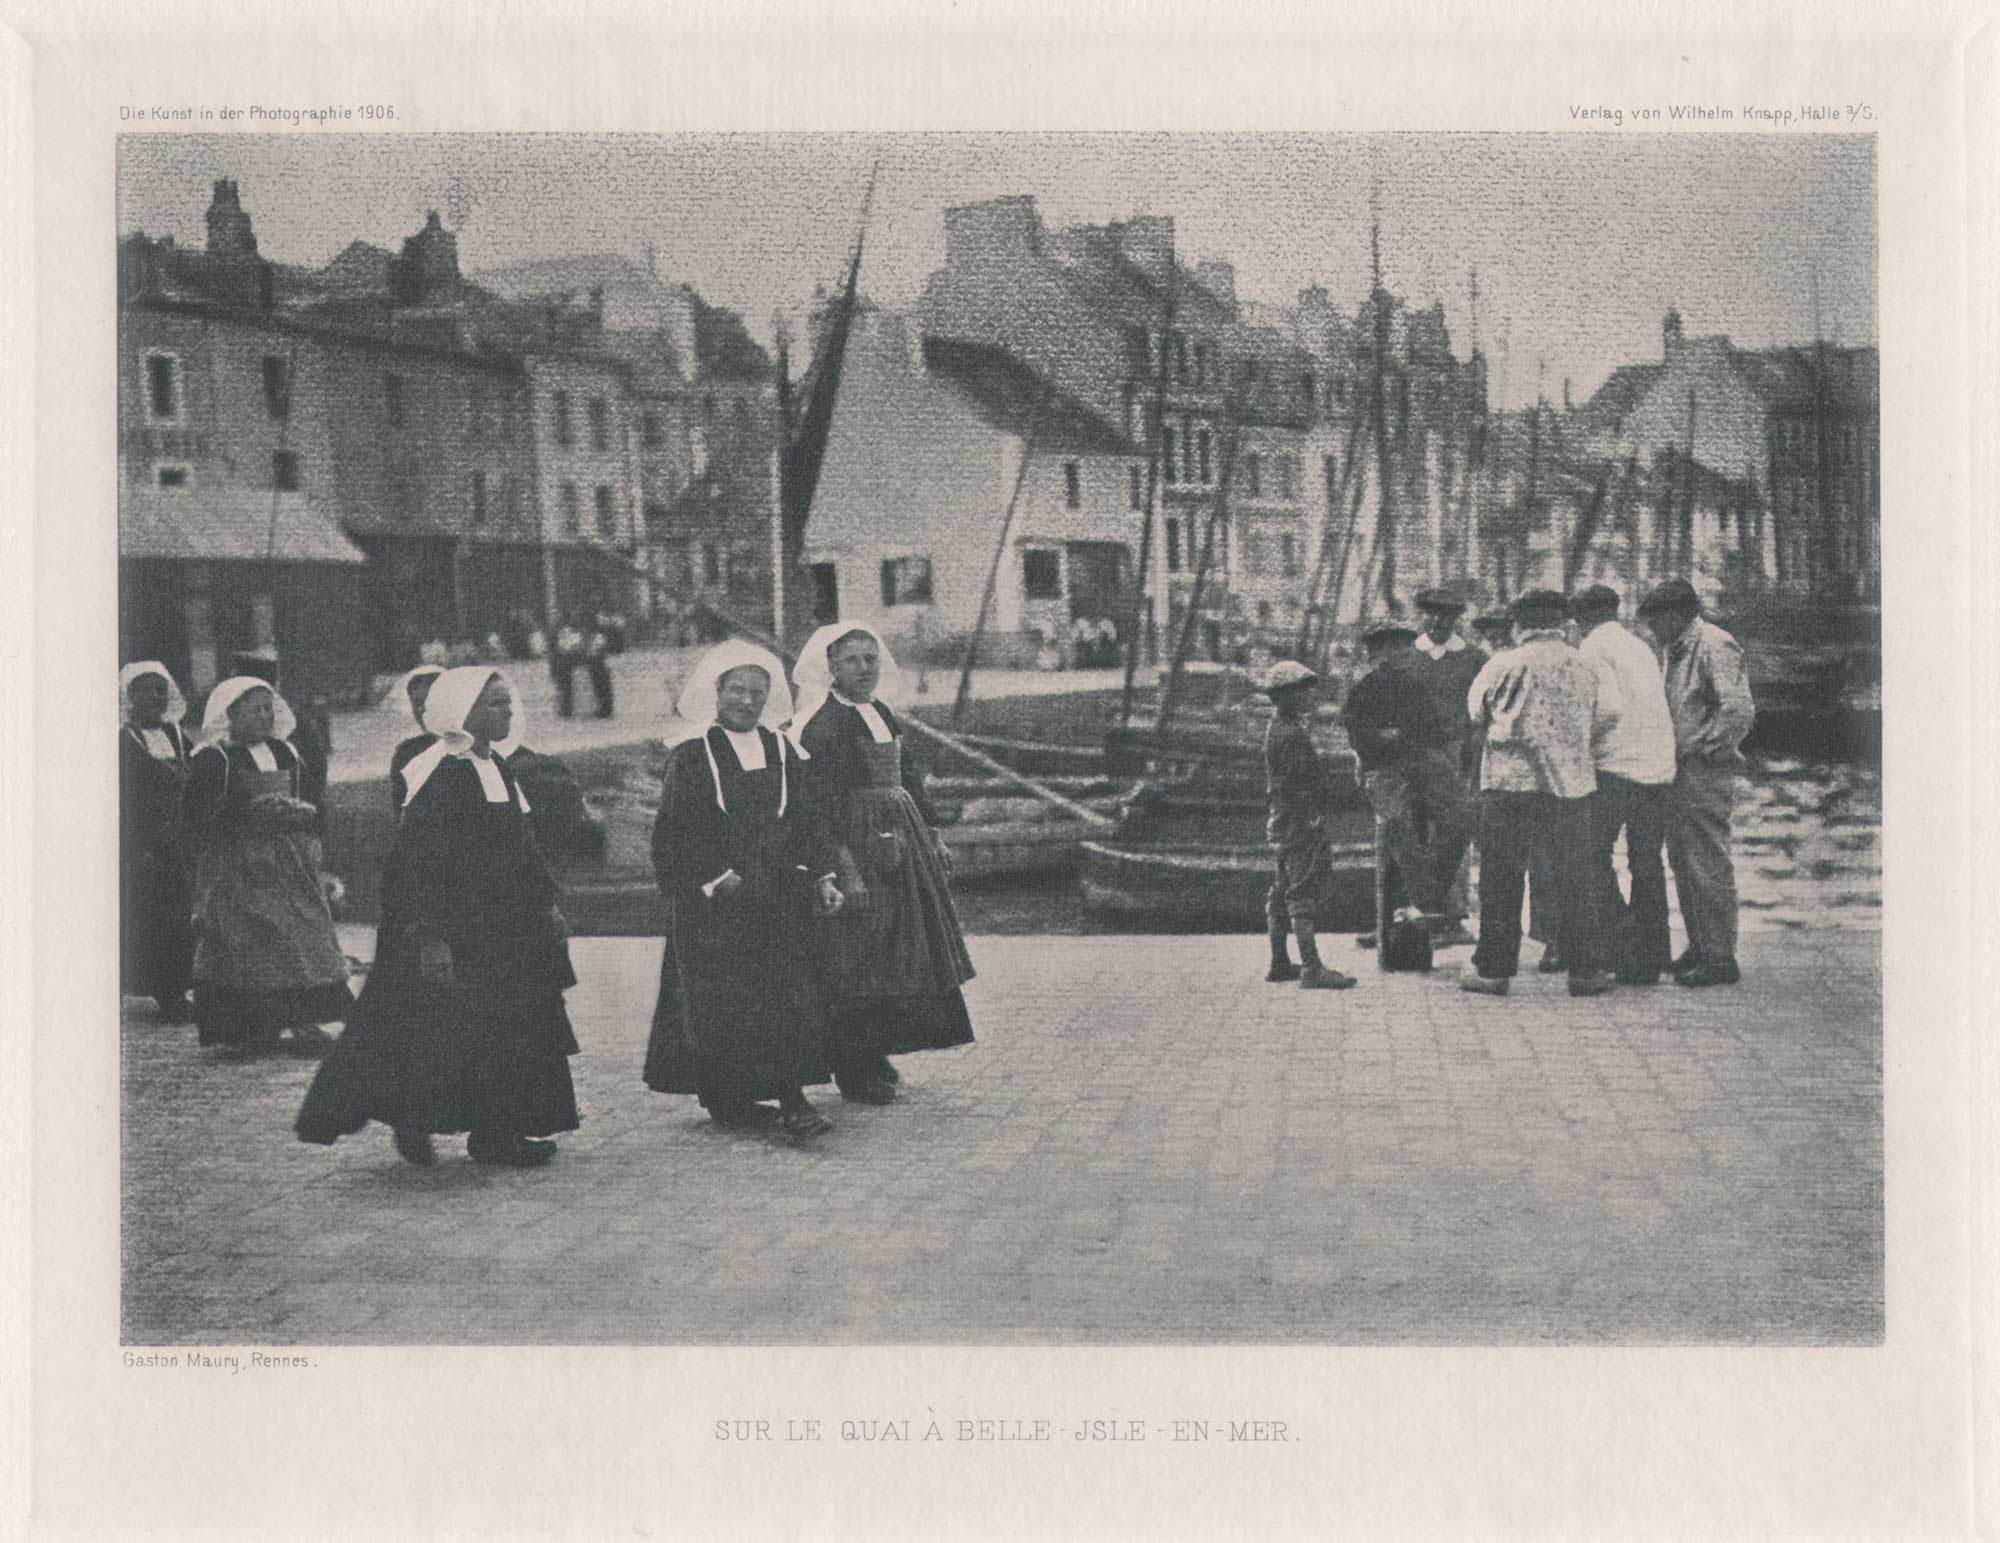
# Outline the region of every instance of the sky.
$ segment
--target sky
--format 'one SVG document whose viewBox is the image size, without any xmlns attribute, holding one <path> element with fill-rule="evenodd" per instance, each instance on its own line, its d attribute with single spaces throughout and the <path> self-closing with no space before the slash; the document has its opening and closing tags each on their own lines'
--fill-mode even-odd
<svg viewBox="0 0 2000 1543">
<path fill-rule="evenodd" d="M 1370 216 L 1380 220 L 1384 283 L 1418 308 L 1442 301 L 1456 352 L 1467 354 L 1473 331 L 1469 276 L 1478 270 L 1477 328 L 1496 406 L 1521 406 L 1570 382 L 1580 401 L 1618 365 L 1659 359 L 1663 312 L 1677 307 L 1689 336 L 1724 333 L 1746 348 L 1803 342 L 1875 343 L 1877 307 L 1876 153 L 1872 137 L 1791 132 L 1781 134 L 1385 135 L 1116 134 L 780 135 L 140 135 L 120 139 L 117 228 L 201 245 L 212 179 L 234 176 L 266 257 L 316 266 L 359 238 L 395 251 L 435 208 L 457 232 L 464 272 L 537 257 L 656 249 L 660 273 L 743 315 L 753 334 L 769 345 L 777 312 L 801 329 L 816 284 L 835 285 L 844 271 L 871 166 L 881 165 L 863 268 L 863 291 L 889 306 L 912 303 L 943 258 L 945 208 L 1003 194 L 1033 193 L 1049 226 L 1171 213 L 1183 261 L 1232 260 L 1240 297 L 1283 305 L 1317 282 L 1349 313 L 1368 293 Z"/>
</svg>

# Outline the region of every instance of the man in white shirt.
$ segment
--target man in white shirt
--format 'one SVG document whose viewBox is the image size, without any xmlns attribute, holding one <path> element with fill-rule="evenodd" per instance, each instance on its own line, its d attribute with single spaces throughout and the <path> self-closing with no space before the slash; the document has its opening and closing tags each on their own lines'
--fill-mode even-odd
<svg viewBox="0 0 2000 1543">
<path fill-rule="evenodd" d="M 1573 597 L 1570 610 L 1582 638 L 1580 650 L 1596 671 L 1601 730 L 1593 745 L 1598 790 L 1592 795 L 1590 873 L 1606 928 L 1609 951 L 1621 983 L 1653 986 L 1672 961 L 1663 855 L 1668 797 L 1676 769 L 1674 726 L 1666 699 L 1663 672 L 1651 646 L 1617 621 L 1621 597 L 1610 587 L 1598 584 Z M 1622 894 L 1612 859 L 1621 829 L 1626 839 L 1630 899 Z"/>
</svg>

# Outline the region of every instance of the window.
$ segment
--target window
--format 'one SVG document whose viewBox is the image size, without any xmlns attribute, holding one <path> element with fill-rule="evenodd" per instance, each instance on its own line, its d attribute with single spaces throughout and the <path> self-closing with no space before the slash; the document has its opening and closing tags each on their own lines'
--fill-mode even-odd
<svg viewBox="0 0 2000 1543">
<path fill-rule="evenodd" d="M 715 396 L 711 394 L 704 397 L 703 404 L 703 413 L 705 420 L 712 422 L 716 419 L 718 411 L 717 400 Z"/>
<path fill-rule="evenodd" d="M 659 448 L 664 445 L 665 436 L 661 416 L 656 413 L 648 413 L 642 416 L 641 426 L 642 442 L 646 448 Z"/>
<path fill-rule="evenodd" d="M 1260 625 L 1268 626 L 1273 618 L 1273 610 L 1272 603 L 1266 599 L 1257 603 L 1257 617 Z"/>
<path fill-rule="evenodd" d="M 1065 499 L 1067 507 L 1073 510 L 1082 508 L 1081 470 L 1079 461 L 1068 461 L 1064 465 Z"/>
<path fill-rule="evenodd" d="M 1128 469 L 1129 475 L 1129 505 L 1132 510 L 1143 511 L 1146 506 L 1145 477 L 1143 467 L 1133 463 Z"/>
<path fill-rule="evenodd" d="M 1181 435 L 1181 480 L 1192 483 L 1196 478 L 1195 459 L 1195 437 L 1192 430 L 1184 423 Z"/>
<path fill-rule="evenodd" d="M 1194 380 L 1197 388 L 1204 388 L 1207 382 L 1208 368 L 1209 344 L 1198 342 L 1194 350 Z"/>
<path fill-rule="evenodd" d="M 609 485 L 600 484 L 596 487 L 594 497 L 597 527 L 599 534 L 607 539 L 616 535 L 618 524 L 612 490 Z"/>
<path fill-rule="evenodd" d="M 1245 490 L 1248 497 L 1261 497 L 1261 457 L 1253 452 L 1244 456 L 1244 470 Z"/>
<path fill-rule="evenodd" d="M 484 388 L 475 384 L 471 389 L 469 395 L 469 434 L 471 439 L 476 442 L 483 439 L 486 431 L 488 402 Z"/>
<path fill-rule="evenodd" d="M 387 423 L 391 426 L 402 426 L 405 421 L 404 382 L 399 375 L 389 374 L 384 377 L 383 396 Z"/>
<path fill-rule="evenodd" d="M 1135 441 L 1141 437 L 1139 397 L 1135 387 L 1128 385 L 1123 390 L 1123 419 L 1126 437 Z"/>
<path fill-rule="evenodd" d="M 690 430 L 690 444 L 693 476 L 702 476 L 706 471 L 708 463 L 708 442 L 706 433 L 702 428 L 697 427 Z"/>
<path fill-rule="evenodd" d="M 884 560 L 881 565 L 881 584 L 882 602 L 885 607 L 909 604 L 928 604 L 932 599 L 931 559 L 924 557 L 900 557 Z"/>
<path fill-rule="evenodd" d="M 1180 521 L 1175 518 L 1168 518 L 1165 522 L 1166 550 L 1166 559 L 1167 571 L 1171 573 L 1180 571 L 1182 564 Z"/>
<path fill-rule="evenodd" d="M 182 402 L 179 359 L 175 355 L 156 353 L 145 356 L 147 415 L 153 422 L 179 422 L 182 416 Z"/>
<path fill-rule="evenodd" d="M 1213 471 L 1211 455 L 1211 432 L 1205 428 L 1198 431 L 1197 436 L 1199 479 L 1202 484 L 1210 484 L 1213 480 Z"/>
<path fill-rule="evenodd" d="M 560 496 L 564 529 L 567 534 L 573 535 L 581 534 L 580 504 L 578 490 L 574 483 L 565 482 L 561 485 Z"/>
<path fill-rule="evenodd" d="M 471 504 L 471 519 L 474 526 L 484 525 L 487 515 L 487 496 L 486 477 L 484 471 L 473 471 L 470 478 Z"/>
<path fill-rule="evenodd" d="M 1059 599 L 1061 593 L 1060 572 L 1060 553 L 1047 549 L 1026 549 L 1022 555 L 1023 594 L 1025 598 L 1033 600 Z"/>
<path fill-rule="evenodd" d="M 502 441 L 511 443 L 515 436 L 515 399 L 510 392 L 502 396 L 500 408 L 500 437 Z"/>
<path fill-rule="evenodd" d="M 273 454 L 273 486 L 280 491 L 298 491 L 301 485 L 299 456 L 296 451 L 280 450 Z"/>
<path fill-rule="evenodd" d="M 1295 457 L 1288 455 L 1278 458 L 1279 494 L 1286 499 L 1296 498 L 1297 494 L 1297 461 Z"/>
<path fill-rule="evenodd" d="M 156 484 L 162 488 L 179 488 L 187 486 L 190 480 L 190 468 L 181 464 L 162 464 L 156 468 Z"/>
<path fill-rule="evenodd" d="M 290 417 L 291 385 L 290 363 L 286 358 L 276 355 L 265 355 L 262 360 L 262 379 L 269 417 L 274 420 L 284 420 Z"/>
<path fill-rule="evenodd" d="M 1323 476 L 1328 501 L 1331 505 L 1337 496 L 1339 483 L 1337 457 L 1331 453 L 1323 456 Z"/>
<path fill-rule="evenodd" d="M 1288 531 L 1281 536 L 1281 555 L 1282 571 L 1285 576 L 1297 576 L 1299 569 L 1296 537 Z"/>
<path fill-rule="evenodd" d="M 1310 372 L 1306 372 L 1301 375 L 1300 382 L 1300 388 L 1305 406 L 1309 408 L 1315 404 L 1316 396 L 1316 384 L 1314 375 Z"/>
<path fill-rule="evenodd" d="M 1188 383 L 1190 376 L 1188 343 L 1185 334 L 1175 333 L 1174 338 L 1175 376 L 1177 382 L 1184 385 Z"/>
<path fill-rule="evenodd" d="M 1177 481 L 1177 466 L 1175 452 L 1175 430 L 1165 427 L 1162 431 L 1162 456 L 1164 480 L 1169 483 Z"/>
<path fill-rule="evenodd" d="M 705 583 L 713 585 L 721 581 L 721 562 L 719 549 L 713 542 L 703 546 L 703 579 Z"/>
<path fill-rule="evenodd" d="M 555 436 L 557 444 L 566 446 L 574 443 L 574 433 L 569 394 L 563 390 L 553 393 L 553 402 L 555 417 Z"/>
<path fill-rule="evenodd" d="M 505 499 L 506 513 L 510 520 L 518 519 L 522 512 L 521 482 L 518 478 L 510 475 L 505 482 Z"/>
<path fill-rule="evenodd" d="M 599 450 L 610 449 L 610 415 L 608 405 L 604 398 L 592 398 L 587 406 L 593 447 Z"/>
</svg>

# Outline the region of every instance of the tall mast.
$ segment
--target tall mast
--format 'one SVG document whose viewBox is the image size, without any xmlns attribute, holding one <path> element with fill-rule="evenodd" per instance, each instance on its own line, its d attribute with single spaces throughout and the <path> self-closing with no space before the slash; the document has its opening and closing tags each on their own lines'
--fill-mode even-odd
<svg viewBox="0 0 2000 1543">
<path fill-rule="evenodd" d="M 1386 373 L 1391 321 L 1388 297 L 1382 286 L 1379 216 L 1371 225 L 1372 313 L 1374 345 L 1373 378 L 1370 406 L 1379 474 L 1379 505 L 1376 541 L 1382 555 L 1380 574 L 1380 594 L 1385 614 L 1395 612 L 1396 556 L 1396 516 L 1394 504 L 1395 479 L 1390 460 L 1389 435 L 1386 417 Z"/>
</svg>

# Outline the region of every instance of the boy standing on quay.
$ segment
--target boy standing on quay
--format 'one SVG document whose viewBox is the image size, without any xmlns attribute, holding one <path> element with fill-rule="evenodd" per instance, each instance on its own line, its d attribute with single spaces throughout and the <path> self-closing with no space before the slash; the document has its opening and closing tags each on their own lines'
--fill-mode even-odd
<svg viewBox="0 0 2000 1543">
<path fill-rule="evenodd" d="M 1306 725 L 1321 678 L 1301 663 L 1285 660 L 1271 669 L 1264 688 L 1275 709 L 1265 740 L 1269 810 L 1267 838 L 1277 851 L 1275 877 L 1266 901 L 1272 963 L 1266 979 L 1273 982 L 1297 980 L 1302 989 L 1344 989 L 1356 985 L 1356 979 L 1322 964 L 1316 945 L 1317 923 L 1331 896 L 1332 875 L 1324 815 L 1332 790 Z M 1294 966 L 1287 951 L 1287 937 L 1296 937 L 1300 961 Z"/>
</svg>

